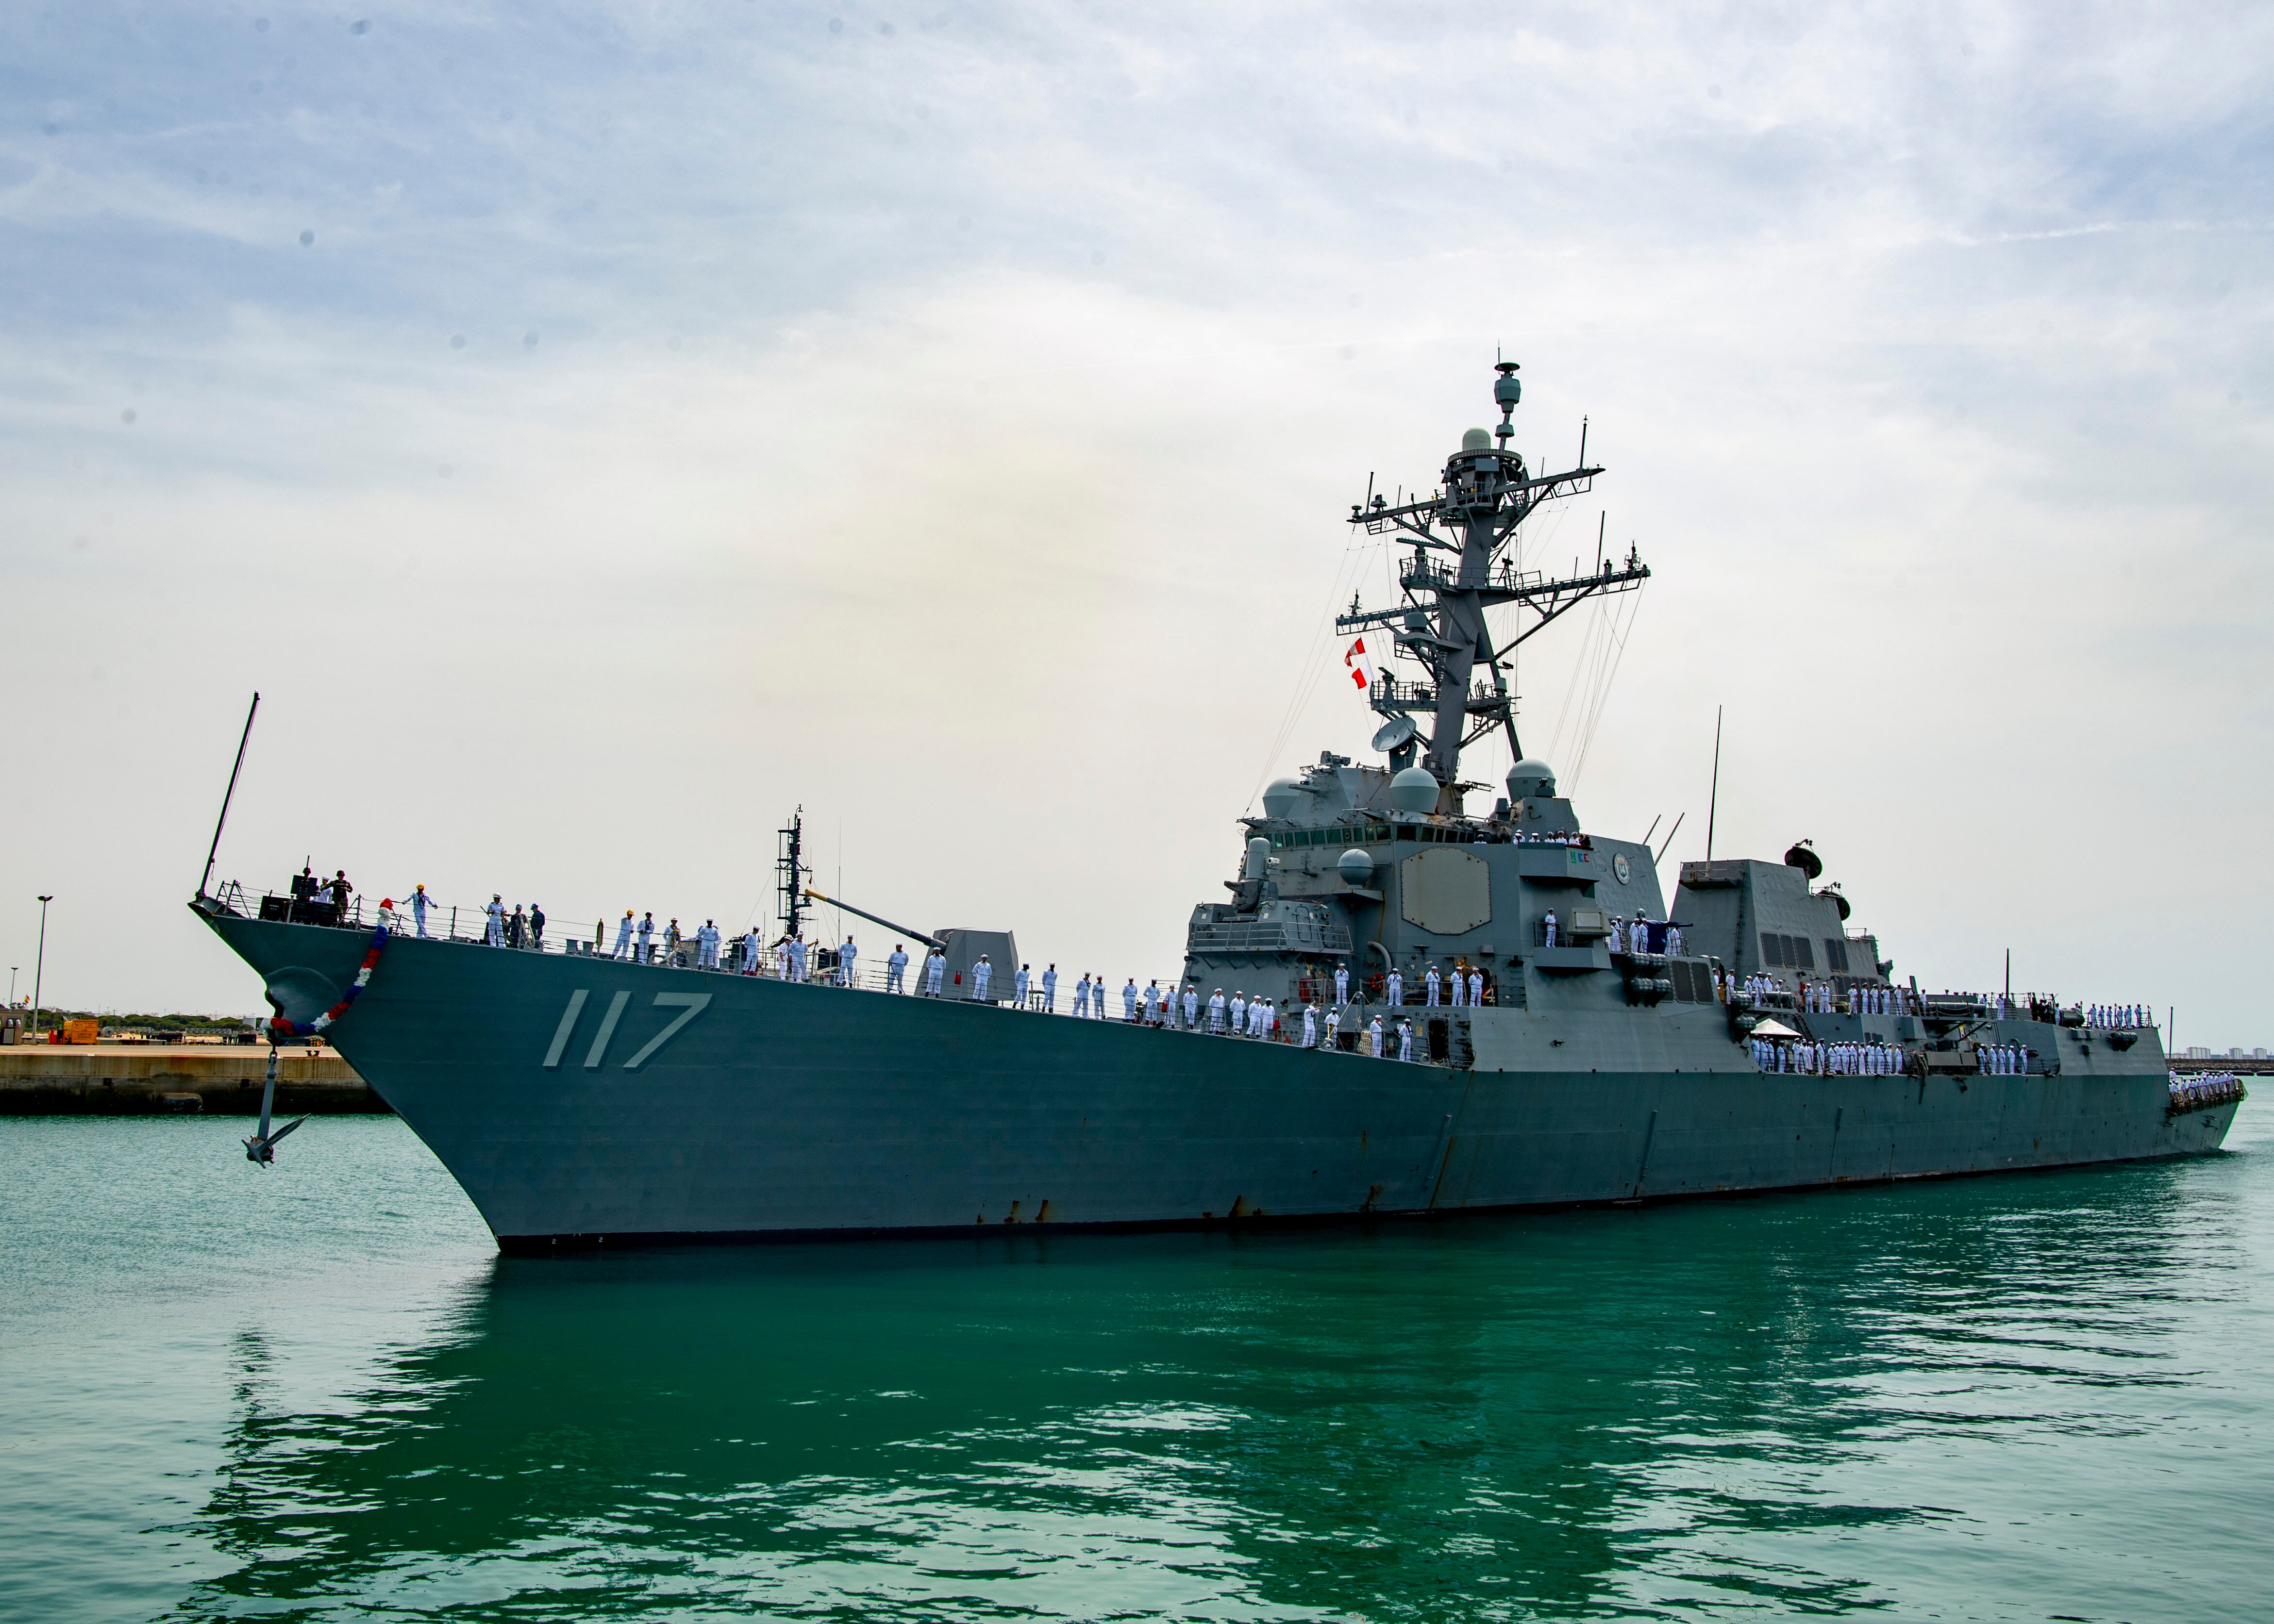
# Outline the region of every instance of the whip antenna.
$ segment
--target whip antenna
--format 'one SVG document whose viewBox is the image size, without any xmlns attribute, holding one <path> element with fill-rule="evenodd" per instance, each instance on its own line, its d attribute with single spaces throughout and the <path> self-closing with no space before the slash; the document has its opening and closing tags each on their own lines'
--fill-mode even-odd
<svg viewBox="0 0 2274 1624">
<path fill-rule="evenodd" d="M 216 858 L 218 845 L 241 767 L 249 737 L 260 697 L 256 690 L 252 697 L 213 838 L 197 895 L 200 898 L 205 898 Z"/>
</svg>

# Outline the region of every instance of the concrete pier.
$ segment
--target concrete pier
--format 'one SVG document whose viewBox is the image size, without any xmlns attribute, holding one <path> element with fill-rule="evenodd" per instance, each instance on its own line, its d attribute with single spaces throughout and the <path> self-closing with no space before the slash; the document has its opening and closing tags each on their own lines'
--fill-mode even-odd
<svg viewBox="0 0 2274 1624">
<path fill-rule="evenodd" d="M 267 1060 L 266 1046 L 169 1045 L 102 1043 L 92 1045 L 0 1045 L 0 1116 L 192 1113 L 257 1115 Z M 280 1116 L 314 1113 L 388 1113 L 388 1108 L 339 1054 L 295 1046 L 280 1051 L 275 1109 Z"/>
</svg>

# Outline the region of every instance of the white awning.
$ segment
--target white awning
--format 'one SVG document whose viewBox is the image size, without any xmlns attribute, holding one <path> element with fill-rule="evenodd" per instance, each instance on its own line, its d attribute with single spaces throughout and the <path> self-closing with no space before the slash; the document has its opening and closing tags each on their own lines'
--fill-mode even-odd
<svg viewBox="0 0 2274 1624">
<path fill-rule="evenodd" d="M 1752 1036 L 1776 1039 L 1793 1039 L 1802 1036 L 1798 1032 L 1772 1018 L 1761 1019 L 1752 1029 Z"/>
</svg>

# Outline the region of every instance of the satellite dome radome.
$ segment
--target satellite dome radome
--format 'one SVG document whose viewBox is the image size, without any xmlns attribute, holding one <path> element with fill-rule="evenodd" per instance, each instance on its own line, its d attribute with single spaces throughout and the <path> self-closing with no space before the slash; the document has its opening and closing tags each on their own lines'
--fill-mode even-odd
<svg viewBox="0 0 2274 1624">
<path fill-rule="evenodd" d="M 1485 428 L 1472 427 L 1464 432 L 1461 449 L 1465 454 L 1491 449 L 1491 435 Z"/>
<path fill-rule="evenodd" d="M 1391 804 L 1398 810 L 1412 813 L 1427 813 L 1435 810 L 1440 796 L 1440 786 L 1434 776 L 1426 768 L 1416 766 L 1402 770 L 1392 778 L 1389 787 Z"/>
<path fill-rule="evenodd" d="M 1555 796 L 1555 782 L 1552 769 L 1538 759 L 1526 757 L 1517 762 L 1509 771 L 1506 781 L 1511 802 L 1518 802 L 1532 798 Z"/>
<path fill-rule="evenodd" d="M 1302 792 L 1299 786 L 1291 778 L 1283 778 L 1273 781 L 1263 790 L 1262 801 L 1266 816 L 1274 818 L 1288 817 L 1299 800 Z"/>
<path fill-rule="evenodd" d="M 1372 854 L 1363 848 L 1352 846 L 1343 852 L 1337 864 L 1337 872 L 1345 883 L 1354 886 L 1364 886 L 1372 879 L 1375 866 Z"/>
</svg>

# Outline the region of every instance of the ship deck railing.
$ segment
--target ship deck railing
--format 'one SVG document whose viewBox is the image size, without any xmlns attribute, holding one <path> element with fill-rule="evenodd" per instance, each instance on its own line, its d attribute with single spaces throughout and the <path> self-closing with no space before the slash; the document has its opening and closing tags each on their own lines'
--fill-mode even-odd
<svg viewBox="0 0 2274 1624">
<path fill-rule="evenodd" d="M 933 997 L 943 1003 L 974 1001 L 1014 1010 L 1072 1016 L 1076 976 L 1061 975 L 1054 998 L 1045 996 L 1039 975 L 1032 976 L 1024 1003 L 1017 997 L 1014 975 L 992 978 L 985 1000 L 972 1000 L 970 985 L 945 984 L 937 995 L 927 995 L 922 952 L 913 952 L 897 987 L 882 954 L 860 953 L 849 978 L 815 949 L 802 978 L 791 978 L 772 943 L 767 943 L 754 970 L 744 966 L 742 947 L 748 936 L 725 939 L 717 966 L 702 964 L 691 935 L 672 949 L 659 934 L 642 959 L 636 932 L 629 953 L 618 959 L 609 935 L 561 936 L 553 927 L 557 916 L 548 915 L 546 939 L 502 943 L 493 950 L 591 958 L 630 965 L 776 980 L 796 979 L 815 987 Z M 1186 1026 L 1181 1019 L 1156 1024 L 1143 1003 L 1133 1022 L 1126 1019 L 1121 987 L 1108 985 L 1088 1005 L 1088 1018 L 1189 1035 L 1300 1046 L 1301 1010 L 1282 1013 L 1277 1031 L 1267 1038 L 1209 1029 L 1209 1011 L 1203 1001 L 1195 1026 Z M 1358 1026 L 1343 1028 L 1337 1049 L 1363 1055 L 1368 1044 L 1363 1025 L 1378 1013 L 1386 1019 L 1386 1060 L 1394 1058 L 1396 1020 L 1446 1016 L 1449 1007 L 1368 1003 L 1362 995 L 1347 1007 L 1363 1014 Z M 427 939 L 486 947 L 486 912 L 429 904 Z M 377 928 L 379 909 L 354 897 L 343 920 L 326 907 L 305 904 L 289 908 L 292 921 L 369 934 Z M 291 900 L 275 892 L 255 893 L 231 881 L 213 899 L 244 918 L 263 917 L 262 901 Z M 1450 1033 L 1434 1034 L 1423 1024 L 1417 1026 L 1415 1064 L 1446 1065 L 1449 1058 L 1422 1050 L 1451 1047 Z M 417 925 L 407 906 L 393 909 L 389 930 L 415 936 Z M 1163 988 L 1181 986 L 1181 975 L 1156 978 Z M 1319 1047 L 1326 1047 L 1322 1018 Z"/>
</svg>

